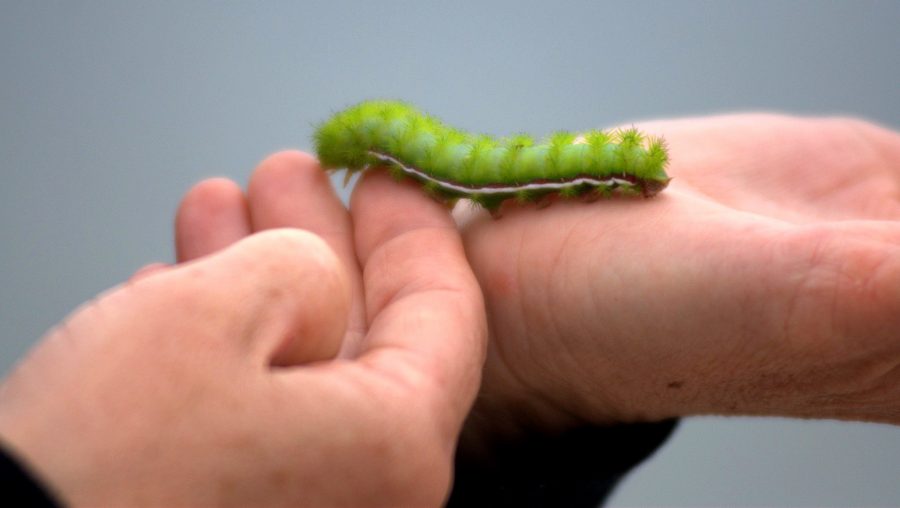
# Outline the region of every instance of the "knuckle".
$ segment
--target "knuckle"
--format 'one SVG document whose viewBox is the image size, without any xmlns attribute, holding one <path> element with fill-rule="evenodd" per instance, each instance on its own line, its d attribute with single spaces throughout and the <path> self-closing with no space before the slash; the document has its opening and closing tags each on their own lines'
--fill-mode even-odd
<svg viewBox="0 0 900 508">
<path fill-rule="evenodd" d="M 252 249 L 258 252 L 258 261 L 270 265 L 275 269 L 287 275 L 301 271 L 306 271 L 310 267 L 326 270 L 336 270 L 339 264 L 336 255 L 322 238 L 310 232 L 298 229 L 282 228 L 264 231 L 250 237 L 253 243 Z"/>
<path fill-rule="evenodd" d="M 269 293 L 294 292 L 300 291 L 306 294 L 313 290 L 329 294 L 339 292 L 349 293 L 349 285 L 348 278 L 338 257 L 322 238 L 312 233 L 303 230 L 283 228 L 263 231 L 242 241 L 248 244 L 244 246 L 246 259 L 243 264 L 245 269 L 265 285 L 271 286 Z"/>
</svg>

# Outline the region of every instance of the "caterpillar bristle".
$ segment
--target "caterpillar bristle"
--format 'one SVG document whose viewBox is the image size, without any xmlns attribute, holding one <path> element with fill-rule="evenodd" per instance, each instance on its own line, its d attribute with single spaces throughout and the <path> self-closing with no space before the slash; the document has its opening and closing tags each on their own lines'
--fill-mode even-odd
<svg viewBox="0 0 900 508">
<path fill-rule="evenodd" d="M 619 140 L 620 146 L 627 147 L 641 146 L 644 141 L 644 135 L 634 127 L 632 127 L 619 133 Z"/>
<path fill-rule="evenodd" d="M 568 131 L 558 131 L 551 134 L 548 139 L 549 143 L 552 147 L 559 147 L 572 144 L 576 137 L 576 134 Z"/>
<path fill-rule="evenodd" d="M 503 144 L 508 147 L 514 149 L 520 149 L 525 147 L 534 146 L 534 138 L 530 135 L 524 133 L 520 133 L 511 136 L 503 140 Z"/>
<path fill-rule="evenodd" d="M 363 102 L 335 114 L 330 120 L 316 125 L 313 141 L 323 169 L 331 171 L 346 167 L 345 186 L 354 172 L 374 166 L 384 166 L 396 180 L 410 178 L 419 182 L 428 194 L 446 203 L 465 198 L 492 212 L 497 212 L 506 200 L 528 203 L 577 198 L 588 199 L 618 195 L 654 195 L 666 186 L 670 179 L 664 171 L 670 157 L 663 138 L 646 136 L 634 127 L 612 131 L 592 130 L 580 135 L 566 131 L 554 132 L 539 143 L 528 134 L 516 134 L 499 139 L 484 135 L 472 134 L 444 125 L 435 117 L 424 114 L 409 104 L 401 101 L 378 100 Z"/>
<path fill-rule="evenodd" d="M 499 208 L 504 201 L 509 198 L 505 196 L 489 195 L 482 195 L 482 199 L 479 201 L 481 205 L 488 209 L 495 209 Z"/>
<path fill-rule="evenodd" d="M 648 142 L 648 158 L 658 165 L 663 166 L 668 162 L 668 150 L 664 139 L 657 137 L 651 137 Z"/>
<path fill-rule="evenodd" d="M 394 180 L 398 182 L 402 181 L 407 177 L 401 168 L 395 165 L 391 164 L 392 165 L 387 165 L 387 169 L 390 175 Z"/>
<path fill-rule="evenodd" d="M 562 188 L 559 192 L 559 195 L 564 198 L 573 198 L 579 196 L 580 191 L 578 186 L 570 186 Z"/>
<path fill-rule="evenodd" d="M 483 194 L 473 193 L 468 196 L 468 199 L 473 203 L 480 206 L 484 207 L 484 196 Z"/>
<path fill-rule="evenodd" d="M 516 193 L 515 198 L 516 202 L 520 204 L 526 204 L 532 202 L 536 200 L 535 195 L 527 190 L 521 190 Z"/>
<path fill-rule="evenodd" d="M 433 197 L 439 197 L 441 190 L 438 184 L 434 182 L 429 181 L 422 184 L 424 190 L 428 194 Z"/>
<path fill-rule="evenodd" d="M 608 144 L 611 140 L 610 134 L 604 131 L 598 130 L 591 130 L 584 134 L 584 142 L 592 148 L 601 148 Z"/>
</svg>

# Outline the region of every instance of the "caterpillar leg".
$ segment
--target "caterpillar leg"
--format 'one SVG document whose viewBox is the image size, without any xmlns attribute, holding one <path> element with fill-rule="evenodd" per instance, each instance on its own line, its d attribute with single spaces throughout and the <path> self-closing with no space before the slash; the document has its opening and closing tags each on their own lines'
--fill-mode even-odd
<svg viewBox="0 0 900 508">
<path fill-rule="evenodd" d="M 602 197 L 604 197 L 602 193 L 598 191 L 593 192 L 587 192 L 581 196 L 581 200 L 586 203 L 593 203 L 597 201 Z"/>
<path fill-rule="evenodd" d="M 549 207 L 554 201 L 554 197 L 548 194 L 540 197 L 535 203 L 538 210 L 541 210 Z"/>
<path fill-rule="evenodd" d="M 352 178 L 353 174 L 353 172 L 348 169 L 346 170 L 345 170 L 343 179 L 342 184 L 342 188 L 346 189 L 350 182 Z"/>
</svg>

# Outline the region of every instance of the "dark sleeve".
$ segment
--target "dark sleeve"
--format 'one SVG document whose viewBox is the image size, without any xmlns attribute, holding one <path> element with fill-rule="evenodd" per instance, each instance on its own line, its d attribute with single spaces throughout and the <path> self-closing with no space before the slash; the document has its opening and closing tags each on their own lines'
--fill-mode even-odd
<svg viewBox="0 0 900 508">
<path fill-rule="evenodd" d="M 489 458 L 482 454 L 477 457 L 459 451 L 456 456 L 454 485 L 447 506 L 453 508 L 480 506 L 505 507 L 533 507 L 594 508 L 602 504 L 618 482 L 628 471 L 651 455 L 670 435 L 676 426 L 677 420 L 667 420 L 662 422 L 627 424 L 605 427 L 592 426 L 579 428 L 556 435 L 530 435 L 512 442 L 493 443 Z"/>
<path fill-rule="evenodd" d="M 10 451 L 0 446 L 0 484 L 3 494 L 3 498 L 6 502 L 10 502 L 14 505 L 24 507 L 59 508 L 60 506 L 32 472 L 27 469 L 23 462 L 12 455 Z"/>
</svg>

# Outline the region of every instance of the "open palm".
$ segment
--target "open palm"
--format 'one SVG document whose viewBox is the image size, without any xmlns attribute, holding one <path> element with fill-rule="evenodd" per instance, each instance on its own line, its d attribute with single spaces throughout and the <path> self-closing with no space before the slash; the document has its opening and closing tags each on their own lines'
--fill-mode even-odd
<svg viewBox="0 0 900 508">
<path fill-rule="evenodd" d="M 900 135 L 864 122 L 845 119 L 806 119 L 764 114 L 753 114 L 645 123 L 637 127 L 666 138 L 671 149 L 670 188 L 651 200 L 610 200 L 596 203 L 558 202 L 546 210 L 511 206 L 498 221 L 459 207 L 456 215 L 463 228 L 467 253 L 485 293 L 492 337 L 478 413 L 512 412 L 552 426 L 574 421 L 603 422 L 645 420 L 700 413 L 755 414 L 859 419 L 900 422 Z"/>
</svg>

